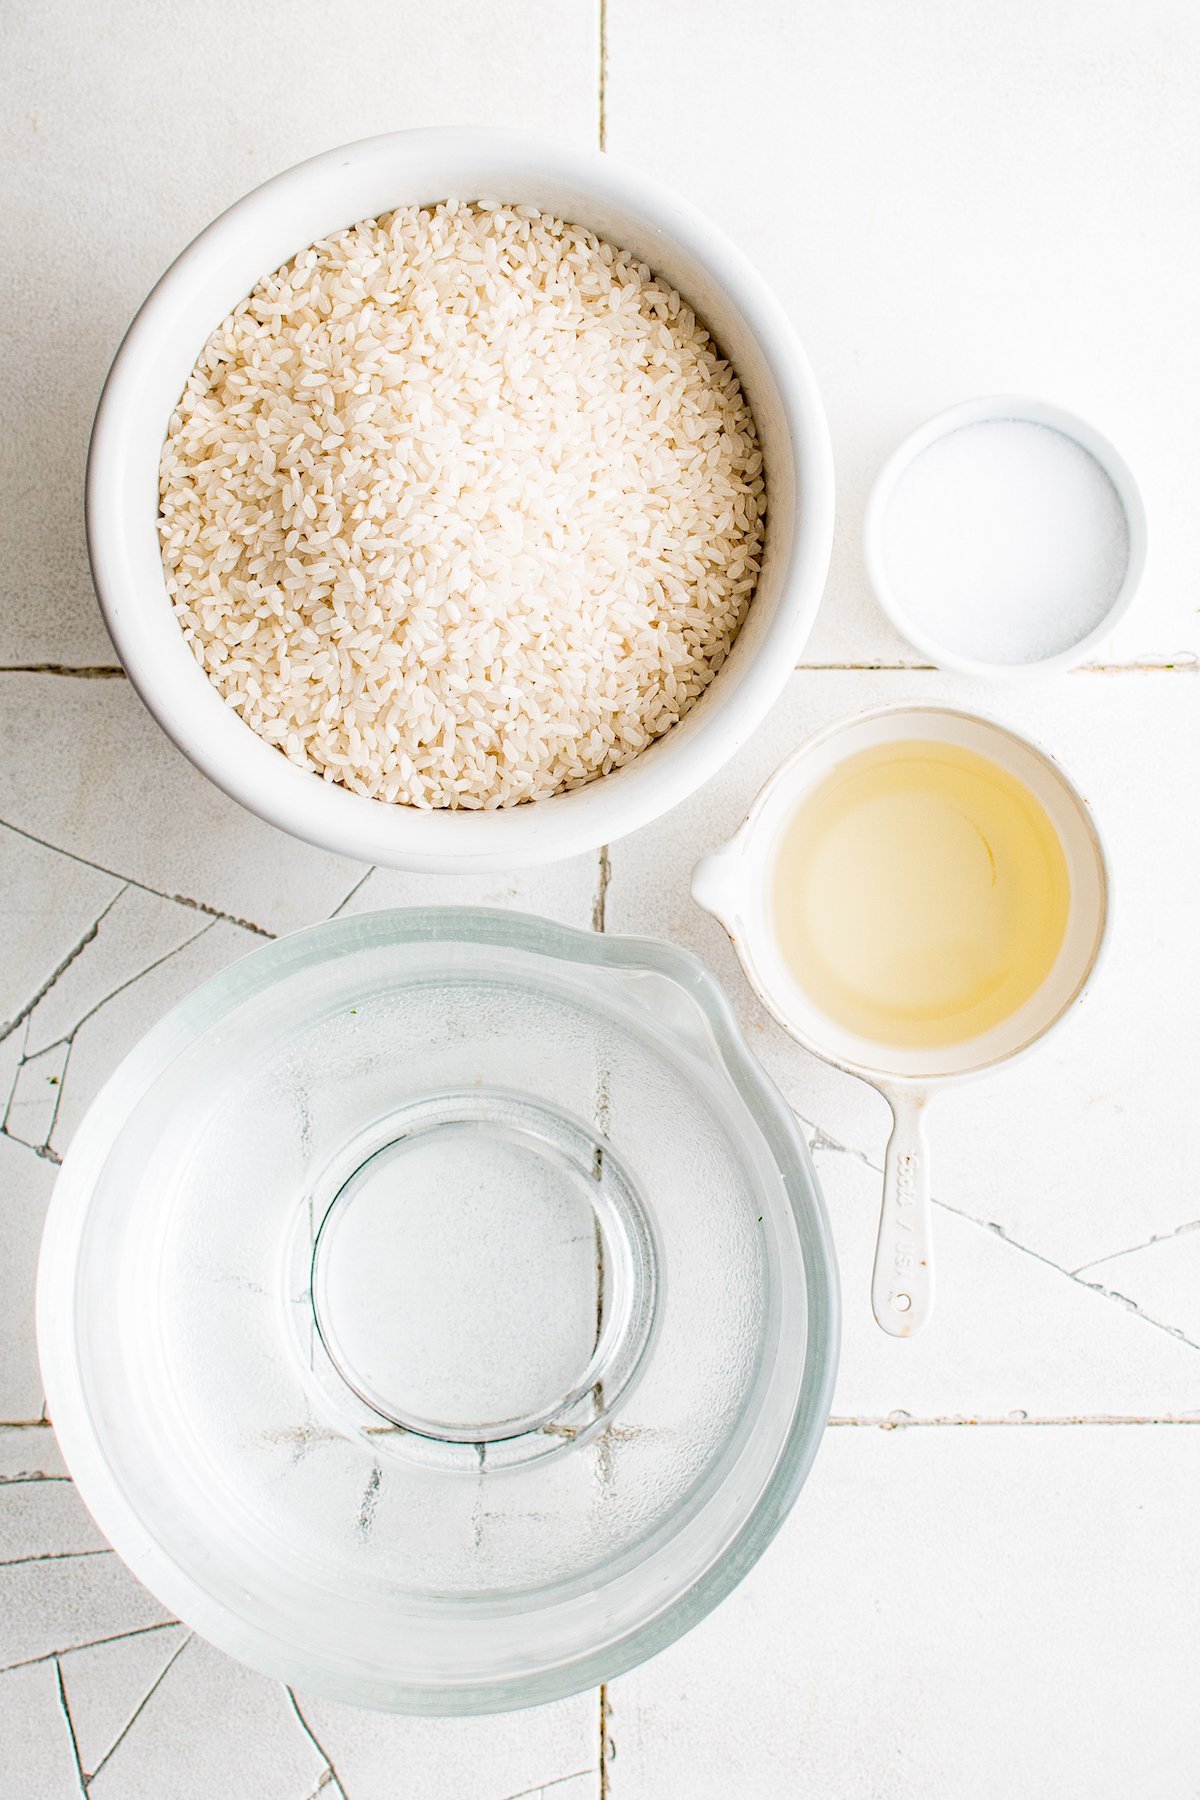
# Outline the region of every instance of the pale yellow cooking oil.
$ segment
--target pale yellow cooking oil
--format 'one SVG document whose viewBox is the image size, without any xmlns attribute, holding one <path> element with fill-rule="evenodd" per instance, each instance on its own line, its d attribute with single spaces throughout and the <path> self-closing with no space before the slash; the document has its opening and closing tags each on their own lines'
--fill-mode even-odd
<svg viewBox="0 0 1200 1800">
<path fill-rule="evenodd" d="M 915 1048 L 946 1047 L 980 1035 L 1012 1015 L 1045 982 L 1065 937 L 1070 901 L 1069 873 L 1059 836 L 1042 804 L 1018 778 L 990 758 L 947 742 L 900 740 L 849 757 L 801 798 L 781 834 L 773 871 L 772 914 L 779 945 L 791 970 L 813 1003 L 842 1028 L 880 1044 Z"/>
</svg>

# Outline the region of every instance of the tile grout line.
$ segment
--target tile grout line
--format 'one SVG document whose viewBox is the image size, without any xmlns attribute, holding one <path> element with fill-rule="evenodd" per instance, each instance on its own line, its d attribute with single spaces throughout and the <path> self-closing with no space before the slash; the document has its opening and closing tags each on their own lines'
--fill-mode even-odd
<svg viewBox="0 0 1200 1800">
<path fill-rule="evenodd" d="M 119 984 L 100 998 L 71 1026 L 70 1030 L 35 1053 L 35 1057 L 22 1060 L 32 1061 L 65 1043 L 68 1047 L 68 1054 L 59 1078 L 58 1096 L 50 1129 L 52 1135 L 66 1081 L 71 1049 L 80 1030 L 103 1008 L 120 994 L 176 956 L 190 948 L 215 927 L 217 919 L 211 918 L 189 937 Z M 48 1137 L 43 1147 L 49 1148 Z"/>
<path fill-rule="evenodd" d="M 598 1800 L 609 1800 L 608 1762 L 609 1726 L 609 1714 L 607 1684 L 602 1682 L 599 1687 L 599 1773 Z"/>
<path fill-rule="evenodd" d="M 9 1568 L 54 1562 L 116 1555 L 112 1547 L 101 1547 L 82 1551 L 70 1552 L 44 1553 L 0 1560 L 0 1568 Z"/>
<path fill-rule="evenodd" d="M 128 1734 L 150 1700 L 179 1658 L 193 1640 L 194 1633 L 188 1632 L 172 1654 L 148 1690 L 144 1694 L 118 1735 L 88 1779 L 92 1780 L 108 1763 Z"/>
<path fill-rule="evenodd" d="M 605 929 L 607 899 L 611 875 L 611 864 L 610 847 L 606 844 L 599 847 L 598 857 L 597 884 L 592 913 L 592 930 L 601 934 Z"/>
<path fill-rule="evenodd" d="M 1172 660 L 1165 658 L 1140 658 L 1126 662 L 1081 664 L 1064 672 L 1072 677 L 1094 675 L 1195 674 L 1200 671 L 1200 656 L 1192 652 L 1178 652 Z M 793 674 L 812 674 L 834 672 L 895 673 L 900 674 L 923 673 L 943 674 L 950 673 L 929 662 L 861 661 L 800 662 L 794 665 Z"/>
<path fill-rule="evenodd" d="M 198 899 L 179 893 L 167 893 L 133 877 L 108 867 L 40 837 L 28 830 L 11 822 L 0 819 L 0 828 L 11 831 L 16 835 L 90 869 L 100 872 L 156 897 L 197 911 L 212 919 L 227 922 L 263 938 L 274 941 L 277 934 L 247 919 L 237 917 Z"/>
<path fill-rule="evenodd" d="M 17 1060 L 9 1072 L 7 1089 L 0 1083 L 0 1129 L 9 1116 L 19 1081 L 29 1037 L 28 1023 L 23 1021 L 23 1028 L 20 1024 L 15 1029 L 20 1032 Z"/>
<path fill-rule="evenodd" d="M 294 1691 L 290 1686 L 285 1685 L 284 1690 L 299 1725 L 318 1753 L 324 1760 L 327 1772 L 336 1786 L 343 1800 L 349 1800 L 348 1792 L 330 1756 L 303 1715 Z"/>
<path fill-rule="evenodd" d="M 370 865 L 366 871 L 354 884 L 328 916 L 330 920 L 339 916 L 344 909 L 369 879 L 376 871 L 376 865 Z"/>
<path fill-rule="evenodd" d="M 565 1775 L 554 1777 L 548 1781 L 541 1782 L 512 1794 L 504 1796 L 504 1800 L 540 1800 L 554 1788 L 594 1772 L 589 1768 L 572 1771 Z"/>
<path fill-rule="evenodd" d="M 88 1779 L 83 1768 L 75 1729 L 65 1689 L 61 1662 L 56 1656 L 54 1660 L 59 1704 L 67 1728 L 81 1793 L 86 1795 L 87 1783 Z"/>
<path fill-rule="evenodd" d="M 1098 1269 L 1109 1263 L 1134 1255 L 1158 1245 L 1200 1230 L 1200 1220 L 1190 1220 L 1169 1231 L 1153 1235 L 1144 1241 L 1090 1260 L 1068 1272 L 1076 1279 L 1091 1270 Z"/>
<path fill-rule="evenodd" d="M 66 1039 L 66 1051 L 55 1087 L 54 1103 L 52 1113 L 43 1144 L 35 1147 L 50 1152 L 52 1145 L 52 1139 L 57 1125 L 74 1047 L 74 1032 Z M 47 1049 L 55 1049 L 58 1045 L 50 1045 Z M 7 1131 L 7 1116 L 4 1127 Z"/>
<path fill-rule="evenodd" d="M 1144 1323 L 1194 1350 L 1200 1351 L 1200 1342 L 1191 1339 L 1181 1330 L 1149 1315 L 1128 1297 L 1106 1288 L 1102 1284 L 1086 1280 L 1029 1246 L 1011 1237 L 998 1223 L 982 1219 L 931 1194 L 931 1204 L 983 1231 L 987 1231 L 1020 1254 L 1027 1256 L 1082 1288 L 1121 1305 Z M 811 1135 L 809 1142 L 810 1151 L 846 1155 L 859 1161 L 876 1175 L 882 1176 L 883 1170 L 866 1153 L 833 1138 L 814 1121 L 806 1119 L 792 1108 L 796 1117 Z"/>
<path fill-rule="evenodd" d="M 6 1127 L 0 1126 L 0 1137 L 28 1149 L 36 1156 L 57 1166 L 61 1166 L 62 1160 L 61 1155 L 46 1144 L 40 1145 L 32 1145 L 8 1131 Z"/>
<path fill-rule="evenodd" d="M 1102 1427 L 1181 1427 L 1200 1426 L 1200 1413 L 1149 1415 L 1087 1414 L 1037 1417 L 1018 1413 L 1003 1415 L 945 1415 L 923 1418 L 898 1412 L 886 1415 L 831 1415 L 827 1421 L 829 1428 L 898 1430 L 917 1429 L 952 1429 L 962 1427 L 991 1428 Z"/>
<path fill-rule="evenodd" d="M 80 679 L 127 679 L 123 667 L 110 665 L 71 665 L 50 663 L 0 665 L 0 674 L 38 674 Z"/>
<path fill-rule="evenodd" d="M 129 888 L 126 882 L 111 898 L 95 920 L 26 1003 L 20 1009 L 11 1020 L 0 1026 L 0 1041 L 4 1041 L 23 1023 L 81 953 L 95 939 L 102 923 L 117 902 Z"/>
<path fill-rule="evenodd" d="M 178 1627 L 179 1621 L 175 1619 L 166 1619 L 157 1623 L 128 1631 L 120 1632 L 47 1651 L 32 1657 L 19 1659 L 11 1664 L 0 1666 L 0 1675 L 19 1669 L 38 1665 L 81 1650 L 88 1649 Z"/>
<path fill-rule="evenodd" d="M 28 1020 L 20 1022 L 24 1025 L 20 1042 L 18 1061 L 13 1071 L 9 1090 L 0 1114 L 0 1134 L 9 1135 L 7 1129 L 21 1078 L 21 1072 L 27 1061 L 26 1053 L 29 1039 Z M 15 1028 L 21 1030 L 21 1023 Z"/>
</svg>

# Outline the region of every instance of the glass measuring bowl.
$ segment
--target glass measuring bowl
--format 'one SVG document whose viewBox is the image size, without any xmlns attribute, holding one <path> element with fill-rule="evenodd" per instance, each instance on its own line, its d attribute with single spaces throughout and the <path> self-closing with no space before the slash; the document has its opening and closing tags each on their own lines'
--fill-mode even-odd
<svg viewBox="0 0 1200 1800">
<path fill-rule="evenodd" d="M 793 1118 L 747 1053 L 714 981 L 692 956 L 663 944 L 583 934 L 519 915 L 457 909 L 399 911 L 330 922 L 261 949 L 204 986 L 146 1037 L 103 1090 L 73 1144 L 51 1204 L 40 1275 L 39 1336 L 51 1412 L 82 1494 L 111 1541 L 164 1603 L 233 1655 L 300 1687 L 369 1706 L 423 1712 L 486 1711 L 549 1700 L 614 1674 L 674 1639 L 731 1588 L 773 1535 L 810 1466 L 826 1418 L 836 1356 L 837 1302 L 829 1235 L 811 1166 Z"/>
</svg>

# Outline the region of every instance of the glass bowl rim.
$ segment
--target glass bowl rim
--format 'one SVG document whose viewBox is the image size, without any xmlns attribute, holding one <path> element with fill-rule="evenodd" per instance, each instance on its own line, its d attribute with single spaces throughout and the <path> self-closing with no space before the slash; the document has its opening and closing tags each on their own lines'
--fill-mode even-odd
<svg viewBox="0 0 1200 1800">
<path fill-rule="evenodd" d="M 747 1047 L 728 999 L 698 956 L 680 946 L 644 936 L 597 933 L 511 910 L 449 905 L 395 908 L 325 920 L 259 946 L 205 981 L 166 1013 L 133 1047 L 93 1099 L 64 1160 L 47 1211 L 38 1272 L 37 1333 L 48 1411 L 72 1476 L 104 1535 L 155 1597 L 227 1653 L 276 1678 L 345 1703 L 422 1716 L 461 1716 L 509 1711 L 562 1699 L 627 1671 L 668 1646 L 706 1616 L 745 1576 L 776 1535 L 810 1471 L 828 1419 L 838 1361 L 840 1302 L 835 1253 L 821 1192 L 801 1126 Z M 755 1119 L 780 1167 L 801 1247 L 807 1301 L 804 1365 L 793 1416 L 770 1479 L 724 1549 L 687 1591 L 615 1640 L 526 1676 L 420 1687 L 408 1682 L 341 1680 L 323 1666 L 305 1672 L 292 1644 L 244 1623 L 161 1548 L 132 1505 L 88 1414 L 74 1333 L 74 1298 L 78 1257 L 93 1182 L 134 1106 L 164 1067 L 222 1013 L 308 965 L 390 942 L 463 942 L 523 951 L 577 965 L 656 971 L 683 989 L 705 1018 L 725 1074 Z"/>
</svg>

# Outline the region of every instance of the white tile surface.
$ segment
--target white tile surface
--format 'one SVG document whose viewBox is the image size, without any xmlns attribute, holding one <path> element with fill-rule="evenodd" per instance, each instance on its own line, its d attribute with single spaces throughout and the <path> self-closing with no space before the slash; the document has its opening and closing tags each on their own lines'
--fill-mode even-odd
<svg viewBox="0 0 1200 1800">
<path fill-rule="evenodd" d="M 880 1161 L 888 1130 L 887 1107 L 862 1083 L 828 1068 L 794 1045 L 755 1004 L 720 927 L 691 902 L 688 883 L 695 860 L 734 831 L 763 780 L 811 731 L 860 707 L 920 699 L 986 710 L 1053 749 L 1094 807 L 1114 871 L 1115 919 L 1106 963 L 1084 1005 L 1033 1055 L 985 1080 L 950 1090 L 934 1101 L 929 1124 L 934 1194 L 970 1216 L 997 1225 L 1024 1246 L 1069 1269 L 1171 1231 L 1197 1217 L 1196 1194 L 1179 1122 L 1193 1110 L 1200 984 L 1200 945 L 1188 896 L 1200 891 L 1200 838 L 1176 820 L 1177 797 L 1200 784 L 1200 696 L 1194 676 L 1179 674 L 1072 675 L 999 693 L 931 673 L 799 672 L 761 731 L 715 781 L 664 820 L 614 846 L 606 912 L 608 929 L 659 932 L 698 951 L 726 980 L 752 1045 L 797 1111 L 836 1139 Z"/>
<path fill-rule="evenodd" d="M 26 1028 L 23 1023 L 14 1027 L 4 1038 L 0 1038 L 0 1120 L 5 1115 L 18 1076 L 23 1053 Z"/>
<path fill-rule="evenodd" d="M 0 819 L 74 855 L 169 896 L 181 895 L 273 934 L 331 912 L 365 871 L 363 867 L 289 839 L 226 798 L 176 751 L 123 680 L 93 681 L 42 675 L 0 674 L 0 712 L 6 723 L 6 752 L 0 763 Z M 45 757 L 44 736 L 48 719 L 54 722 L 55 756 Z"/>
<path fill-rule="evenodd" d="M 598 1800 L 600 1777 L 598 1769 L 550 1782 L 533 1791 L 530 1800 Z"/>
<path fill-rule="evenodd" d="M 7 1482 L 0 1487 L 0 1563 L 32 1562 L 38 1559 L 80 1556 L 96 1553 L 112 1554 L 70 1482 L 52 1481 Z"/>
<path fill-rule="evenodd" d="M 491 1719 L 431 1720 L 372 1715 L 299 1695 L 301 1713 L 333 1765 L 348 1797 L 387 1795 L 399 1777 L 420 1800 L 506 1800 L 546 1789 L 557 1800 L 576 1800 L 576 1796 L 551 1784 L 571 1775 L 583 1782 L 578 1800 L 594 1800 L 598 1793 L 598 1729 L 595 1696 L 586 1694 L 558 1704 Z"/>
<path fill-rule="evenodd" d="M 877 1420 L 903 1415 L 921 1419 L 973 1419 L 1106 1417 L 1200 1419 L 1200 1338 L 1187 1343 L 1153 1322 L 1159 1315 L 1146 1303 L 1144 1316 L 1082 1282 L 1102 1278 L 1102 1268 L 1077 1280 L 1036 1255 L 1031 1255 L 972 1219 L 935 1207 L 934 1234 L 937 1298 L 933 1318 L 923 1332 L 899 1346 L 875 1327 L 870 1313 L 870 1278 L 880 1202 L 881 1175 L 852 1154 L 817 1150 L 815 1161 L 838 1250 L 846 1328 L 832 1413 L 838 1418 Z"/>
<path fill-rule="evenodd" d="M 609 1685 L 615 1754 L 608 1777 L 611 1800 L 729 1800 L 729 1796 L 879 1796 L 881 1800 L 961 1800 L 1129 1800 L 1192 1800 L 1196 1790 L 1194 1615 L 1188 1597 L 1200 1576 L 1200 1541 L 1191 1525 L 1194 1485 L 1200 1474 L 1200 1432 L 1188 1427 L 1016 1426 L 831 1430 L 805 1491 L 777 1541 L 740 1589 L 696 1631 L 646 1667 Z"/>
<path fill-rule="evenodd" d="M 0 1013 L 6 1026 L 23 1017 L 42 989 L 73 954 L 120 891 L 120 880 L 61 855 L 10 830 L 0 830 L 0 915 L 6 920 L 7 953 L 0 963 Z"/>
<path fill-rule="evenodd" d="M 1200 340 L 1193 328 L 1191 299 L 1200 271 L 1194 197 L 1200 190 L 1200 141 L 1194 129 L 1195 71 L 1200 65 L 1200 11 L 1187 0 L 1146 0 L 1135 8 L 1088 0 L 963 6 L 960 0 L 811 0 L 729 8 L 722 0 L 608 0 L 607 146 L 670 181 L 707 209 L 749 252 L 786 303 L 813 362 L 830 417 L 839 482 L 838 539 L 831 586 L 806 656 L 816 662 L 923 661 L 894 635 L 871 599 L 858 544 L 868 487 L 889 451 L 925 417 L 962 399 L 993 392 L 1039 394 L 1092 418 L 1119 446 L 1139 478 L 1151 517 L 1153 550 L 1141 599 L 1105 653 L 1112 658 L 1163 657 L 1200 651 L 1190 498 L 1200 484 L 1200 446 L 1190 408 L 1174 399 L 1200 385 Z"/>
<path fill-rule="evenodd" d="M 375 869 L 339 911 L 346 914 L 397 906 L 465 905 L 531 911 L 586 930 L 592 926 L 597 894 L 599 867 L 597 855 L 584 855 L 542 868 L 481 876 L 412 874 L 388 869 Z"/>
<path fill-rule="evenodd" d="M 12 528 L 0 597 L 0 662 L 112 663 L 115 659 L 93 602 L 84 549 L 81 504 L 87 436 L 104 375 L 131 316 L 159 275 L 202 227 L 253 186 L 297 161 L 346 141 L 406 127 L 451 124 L 517 126 L 584 143 L 596 141 L 598 32 L 597 0 L 507 0 L 502 9 L 444 0 L 435 9 L 406 0 L 354 0 L 349 11 L 306 0 L 247 8 L 235 0 L 132 0 L 114 9 L 47 0 L 12 20 L 13 55 L 0 134 L 0 158 L 11 179 L 10 228 L 22 252 L 10 269 L 10 309 L 19 309 L 26 328 L 0 345 L 0 380 L 24 432 L 5 457 L 3 511 Z"/>
<path fill-rule="evenodd" d="M 61 1095 L 61 1085 L 69 1047 L 62 1042 L 21 1061 L 3 1120 L 3 1129 L 14 1140 L 35 1148 L 44 1147 L 49 1141 Z"/>
<path fill-rule="evenodd" d="M 1200 1417 L 1200 1232 L 1190 1144 L 1197 1072 L 1200 675 L 1084 674 L 1022 690 L 978 690 L 931 673 L 804 672 L 731 769 L 675 814 L 612 850 L 603 922 L 689 944 L 721 975 L 756 1050 L 812 1132 L 845 1284 L 845 1334 L 832 1428 L 798 1507 L 763 1563 L 706 1624 L 652 1664 L 607 1685 L 604 1800 L 1041 1800 L 1197 1800 L 1194 1738 L 1197 1425 L 1134 1422 Z M 599 1695 L 493 1720 L 415 1721 L 289 1697 L 176 1626 L 96 1536 L 45 1424 L 31 1321 L 38 1238 L 55 1168 L 15 1135 L 62 1153 L 101 1081 L 164 1010 L 262 937 L 344 910 L 451 902 L 524 908 L 587 928 L 597 906 L 598 859 L 471 881 L 370 871 L 287 840 L 222 798 L 175 753 L 123 681 L 4 671 L 4 665 L 112 663 L 85 571 L 79 498 L 90 413 L 118 335 L 148 287 L 189 235 L 260 178 L 330 143 L 405 124 L 512 123 L 586 145 L 598 131 L 600 0 L 351 1 L 343 8 L 211 0 L 87 9 L 52 0 L 23 12 L 0 121 L 17 241 L 0 369 L 15 426 L 0 444 L 0 481 L 10 533 L 0 596 L 0 1015 L 23 1020 L 1 1043 L 0 1258 L 0 1800 L 80 1800 L 80 1761 L 99 1800 L 601 1800 Z M 1200 445 L 1185 398 L 1197 389 L 1200 13 L 1185 0 L 962 7 L 953 0 L 773 0 L 732 8 L 711 0 L 604 0 L 608 147 L 682 187 L 744 244 L 780 291 L 808 346 L 830 410 L 841 494 L 833 580 L 807 655 L 810 663 L 912 662 L 871 601 L 857 543 L 869 479 L 896 439 L 930 411 L 976 391 L 1026 388 L 1075 406 L 1111 431 L 1143 480 L 1154 542 L 1144 593 L 1108 658 L 1185 664 L 1200 651 L 1194 544 Z M 756 1010 L 719 928 L 689 901 L 690 865 L 734 827 L 763 777 L 808 730 L 859 706 L 916 697 L 991 710 L 1060 753 L 1096 806 L 1118 878 L 1113 953 L 1085 1012 L 1029 1063 L 940 1101 L 931 1120 L 940 1296 L 927 1334 L 896 1345 L 871 1324 L 867 1296 L 887 1109 L 869 1090 L 807 1058 Z"/>
<path fill-rule="evenodd" d="M 123 987 L 196 936 L 210 923 L 204 914 L 130 885 L 120 891 L 96 926 L 95 934 L 44 994 L 29 1018 L 24 1050 L 27 1057 L 74 1035 L 85 1018 Z"/>
<path fill-rule="evenodd" d="M 1200 1343 L 1200 1228 L 1195 1222 L 1178 1233 L 1088 1265 L 1078 1271 L 1078 1279 L 1121 1299 L 1193 1343 Z"/>
<path fill-rule="evenodd" d="M 145 973 L 122 987 L 84 1020 L 73 1039 L 51 1146 L 57 1155 L 64 1154 L 76 1127 L 99 1088 L 133 1046 L 159 1018 L 205 980 L 260 944 L 260 939 L 225 920 L 203 922 L 181 949 L 152 965 Z"/>
<path fill-rule="evenodd" d="M 61 1706 L 57 1670 L 52 1662 L 0 1675 L 0 1717 L 4 1721 L 3 1766 L 0 1770 L 0 1794 L 7 1800 L 80 1800 L 82 1789 L 71 1744 L 69 1728 Z"/>
<path fill-rule="evenodd" d="M 37 1421 L 42 1414 L 43 1392 L 34 1339 L 34 1289 L 41 1232 L 55 1172 L 54 1166 L 14 1140 L 0 1135 L 0 1360 L 0 1423 Z"/>
<path fill-rule="evenodd" d="M 80 1762 L 86 1775 L 93 1775 L 135 1718 L 143 1702 L 181 1650 L 189 1635 L 183 1626 L 138 1634 L 106 1644 L 74 1651 L 60 1658 L 64 1692 Z"/>
<path fill-rule="evenodd" d="M 137 1717 L 88 1786 L 93 1800 L 160 1800 L 168 1792 L 174 1800 L 211 1800 L 214 1795 L 280 1796 L 280 1800 L 307 1800 L 324 1771 L 324 1759 L 299 1723 L 281 1687 L 227 1659 L 197 1638 L 187 1643 L 145 1701 Z"/>
<path fill-rule="evenodd" d="M 0 1670 L 162 1624 L 168 1616 L 115 1555 L 16 1564 L 0 1568 Z"/>
<path fill-rule="evenodd" d="M 65 1466 L 52 1428 L 48 1425 L 21 1427 L 0 1425 L 0 1485 L 15 1482 L 67 1479 Z"/>
</svg>

